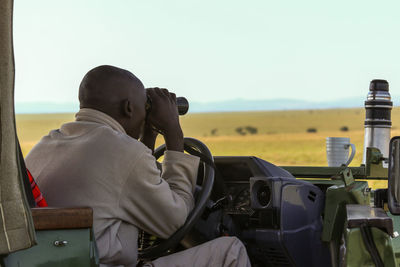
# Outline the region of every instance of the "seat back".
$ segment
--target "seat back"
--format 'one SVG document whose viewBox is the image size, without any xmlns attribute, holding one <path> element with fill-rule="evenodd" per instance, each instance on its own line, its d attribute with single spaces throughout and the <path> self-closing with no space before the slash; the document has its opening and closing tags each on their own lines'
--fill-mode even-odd
<svg viewBox="0 0 400 267">
<path fill-rule="evenodd" d="M 31 208 L 32 215 L 35 227 L 35 230 L 47 230 L 70 229 L 91 228 L 93 224 L 93 212 L 91 208 L 85 207 L 76 207 L 72 208 Z"/>
<path fill-rule="evenodd" d="M 28 266 L 35 267 L 54 266 L 65 267 L 69 266 L 84 267 L 98 267 L 99 261 L 92 225 L 93 219 L 93 213 L 91 208 L 82 207 L 72 208 L 47 208 L 32 208 L 31 211 L 35 227 L 37 238 L 37 245 L 31 248 L 0 256 L 0 266 L 9 267 Z"/>
</svg>

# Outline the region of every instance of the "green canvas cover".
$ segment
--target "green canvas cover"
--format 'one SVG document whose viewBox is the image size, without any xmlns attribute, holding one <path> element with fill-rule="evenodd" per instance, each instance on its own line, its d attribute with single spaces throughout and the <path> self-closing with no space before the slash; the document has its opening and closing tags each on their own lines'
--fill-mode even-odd
<svg viewBox="0 0 400 267">
<path fill-rule="evenodd" d="M 22 182 L 22 174 L 19 165 L 19 161 L 17 149 L 14 107 L 14 76 L 15 78 L 13 47 L 12 28 L 13 0 L 0 0 L 0 145 L 0 246 L 0 254 L 7 254 L 14 251 L 30 247 L 35 244 L 35 235 L 33 222 L 29 206 L 28 206 Z"/>
</svg>

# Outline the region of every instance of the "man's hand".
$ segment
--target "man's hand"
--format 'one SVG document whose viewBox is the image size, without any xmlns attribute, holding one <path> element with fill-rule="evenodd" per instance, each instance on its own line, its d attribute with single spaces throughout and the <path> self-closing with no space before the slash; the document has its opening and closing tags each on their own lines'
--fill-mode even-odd
<svg viewBox="0 0 400 267">
<path fill-rule="evenodd" d="M 183 133 L 179 121 L 179 117 L 177 108 L 176 103 L 176 95 L 167 91 L 169 90 L 162 88 L 148 88 L 147 91 L 148 96 L 151 100 L 152 104 L 151 110 L 147 118 L 147 124 L 153 126 L 163 134 L 165 141 L 167 149 L 168 150 L 180 151 L 183 152 Z"/>
<path fill-rule="evenodd" d="M 140 141 L 148 147 L 153 152 L 154 152 L 154 148 L 158 132 L 154 130 L 153 126 L 146 122 L 144 127 L 142 136 L 141 137 Z"/>
</svg>

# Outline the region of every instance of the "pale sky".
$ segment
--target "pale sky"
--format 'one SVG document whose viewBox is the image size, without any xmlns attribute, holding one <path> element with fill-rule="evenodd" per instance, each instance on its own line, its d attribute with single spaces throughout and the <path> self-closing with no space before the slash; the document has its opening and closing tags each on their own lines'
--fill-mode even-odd
<svg viewBox="0 0 400 267">
<path fill-rule="evenodd" d="M 320 101 L 366 95 L 370 79 L 381 78 L 389 81 L 392 94 L 398 94 L 400 86 L 400 1 L 340 0 L 332 1 L 310 0 L 277 1 L 259 0 L 141 0 L 70 0 L 66 1 L 52 0 L 14 0 L 14 40 L 16 64 L 16 90 L 15 97 L 17 102 L 32 101 L 77 102 L 77 92 L 80 81 L 86 72 L 97 65 L 109 64 L 128 69 L 141 79 L 147 87 L 154 86 L 165 87 L 195 102 L 219 101 L 239 98 L 250 99 L 264 99 L 287 98 Z"/>
</svg>

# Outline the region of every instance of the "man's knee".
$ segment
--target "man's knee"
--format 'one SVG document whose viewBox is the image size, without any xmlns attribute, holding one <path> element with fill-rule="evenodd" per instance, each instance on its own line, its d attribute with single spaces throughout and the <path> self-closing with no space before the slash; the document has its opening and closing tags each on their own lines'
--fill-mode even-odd
<svg viewBox="0 0 400 267">
<path fill-rule="evenodd" d="M 216 248 L 220 250 L 222 249 L 226 251 L 234 250 L 238 250 L 245 249 L 245 248 L 242 242 L 236 237 L 220 237 L 212 241 L 214 241 L 215 242 Z"/>
<path fill-rule="evenodd" d="M 237 237 L 233 236 L 223 236 L 225 237 L 221 237 L 214 239 L 214 240 L 221 243 L 222 244 L 235 244 L 240 243 L 241 245 L 241 242 Z"/>
<path fill-rule="evenodd" d="M 240 266 L 249 267 L 250 263 L 245 246 L 238 238 L 234 237 L 221 237 L 216 239 L 216 246 L 215 251 L 220 251 L 223 256 L 224 254 L 224 261 L 223 259 L 224 265 L 222 266 Z"/>
</svg>

